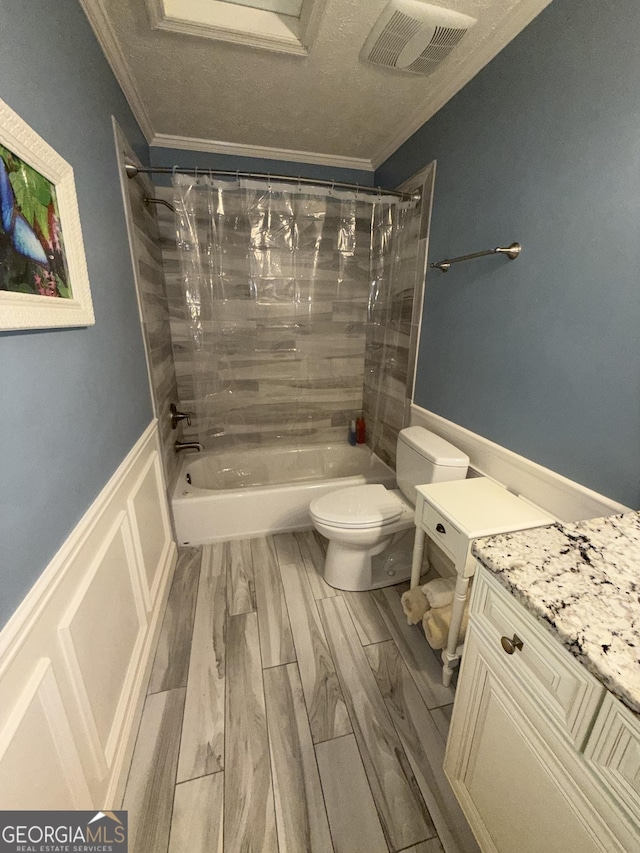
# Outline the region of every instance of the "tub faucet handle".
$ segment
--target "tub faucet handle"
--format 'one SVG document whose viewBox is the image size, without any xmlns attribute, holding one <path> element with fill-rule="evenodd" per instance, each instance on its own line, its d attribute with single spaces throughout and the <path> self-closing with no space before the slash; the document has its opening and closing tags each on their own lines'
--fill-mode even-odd
<svg viewBox="0 0 640 853">
<path fill-rule="evenodd" d="M 181 412 L 177 409 L 176 405 L 172 403 L 170 407 L 172 429 L 176 429 L 180 421 L 185 420 L 187 421 L 188 426 L 191 426 L 191 413 L 185 413 Z"/>
</svg>

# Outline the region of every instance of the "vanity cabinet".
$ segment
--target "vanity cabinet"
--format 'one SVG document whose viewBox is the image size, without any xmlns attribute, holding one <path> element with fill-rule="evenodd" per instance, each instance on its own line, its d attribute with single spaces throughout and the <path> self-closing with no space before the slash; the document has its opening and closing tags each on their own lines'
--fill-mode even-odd
<svg viewBox="0 0 640 853">
<path fill-rule="evenodd" d="M 471 606 L 471 617 L 445 758 L 445 771 L 483 851 L 498 853 L 636 853 L 640 848 L 640 728 L 637 717 L 615 698 L 566 649 L 500 585 L 487 569 L 478 564 Z"/>
</svg>

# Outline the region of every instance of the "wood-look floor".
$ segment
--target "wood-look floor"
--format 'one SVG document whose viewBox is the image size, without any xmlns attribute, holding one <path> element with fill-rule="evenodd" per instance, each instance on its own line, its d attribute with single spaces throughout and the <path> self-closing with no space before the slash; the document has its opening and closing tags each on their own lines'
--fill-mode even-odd
<svg viewBox="0 0 640 853">
<path fill-rule="evenodd" d="M 324 544 L 318 534 L 308 531 L 186 549 L 181 552 L 160 636 L 123 805 L 129 812 L 132 853 L 413 853 L 477 853 L 477 847 L 441 768 L 454 691 L 441 685 L 441 665 L 417 627 L 408 627 L 400 605 L 401 587 L 357 594 L 335 590 L 323 581 Z"/>
</svg>

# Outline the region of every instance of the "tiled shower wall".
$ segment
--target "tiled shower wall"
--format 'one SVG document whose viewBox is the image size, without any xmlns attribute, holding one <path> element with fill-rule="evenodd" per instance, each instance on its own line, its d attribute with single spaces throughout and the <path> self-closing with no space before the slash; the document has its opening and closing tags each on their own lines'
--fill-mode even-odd
<svg viewBox="0 0 640 853">
<path fill-rule="evenodd" d="M 218 448 L 240 443 L 253 446 L 292 442 L 310 444 L 346 442 L 349 421 L 362 413 L 366 332 L 365 326 L 369 288 L 369 220 L 358 220 L 355 253 L 345 258 L 337 249 L 335 236 L 338 230 L 339 205 L 334 205 L 325 218 L 320 252 L 298 253 L 296 264 L 296 285 L 303 298 L 293 299 L 284 281 L 279 295 L 277 285 L 263 283 L 263 296 L 248 287 L 247 260 L 250 233 L 240 234 L 237 249 L 238 280 L 224 304 L 216 303 L 224 318 L 216 318 L 219 356 L 217 369 L 226 391 L 219 395 L 220 418 L 204 441 Z M 168 211 L 159 211 L 160 227 L 180 404 L 190 410 L 195 410 L 194 359 L 181 284 L 173 215 Z M 172 201 L 172 189 L 157 187 L 157 195 Z M 227 268 L 233 267 L 233 259 L 226 258 Z M 198 440 L 195 423 L 190 433 Z"/>
<path fill-rule="evenodd" d="M 251 446 L 296 442 L 311 444 L 346 442 L 349 421 L 363 412 L 367 422 L 369 442 L 380 457 L 394 466 L 397 431 L 408 422 L 419 317 L 421 312 L 425 240 L 418 241 L 424 224 L 417 215 L 407 225 L 387 294 L 368 315 L 371 276 L 370 257 L 370 218 L 358 218 L 355 254 L 346 257 L 338 251 L 335 238 L 327 237 L 312 263 L 297 263 L 296 278 L 300 291 L 311 298 L 296 303 L 291 297 L 259 299 L 246 286 L 246 257 L 250 234 L 242 235 L 237 245 L 238 286 L 232 288 L 216 330 L 221 358 L 212 368 L 224 381 L 225 393 L 216 397 L 220 420 L 214 419 L 204 443 L 219 448 L 240 443 Z M 195 358 L 181 281 L 174 215 L 162 206 L 157 211 L 164 268 L 179 401 L 183 410 L 196 411 Z M 339 206 L 329 206 L 323 234 L 337 234 Z M 155 195 L 173 202 L 173 189 L 156 186 Z M 202 440 L 195 422 L 191 428 L 184 426 L 184 436 L 196 440 Z"/>
<path fill-rule="evenodd" d="M 132 179 L 126 179 L 125 188 L 127 195 L 125 205 L 138 294 L 147 359 L 149 369 L 155 412 L 158 419 L 164 472 L 169 495 L 173 490 L 178 474 L 180 461 L 173 446 L 177 433 L 172 430 L 170 419 L 170 404 L 177 401 L 178 395 L 171 340 L 168 308 L 158 226 L 154 207 L 145 204 L 144 199 L 155 194 L 154 187 L 144 173 Z M 122 135 L 118 134 L 119 150 L 131 161 L 135 162 L 135 155 Z"/>
<path fill-rule="evenodd" d="M 395 469 L 397 433 L 409 423 L 415 364 L 423 299 L 432 185 L 432 176 L 430 172 L 423 188 L 423 206 L 419 215 L 405 216 L 401 233 L 396 231 L 391 263 L 385 263 L 381 283 L 384 296 L 374 305 L 367 328 L 364 381 L 364 413 L 368 429 L 368 442 L 377 456 Z"/>
</svg>

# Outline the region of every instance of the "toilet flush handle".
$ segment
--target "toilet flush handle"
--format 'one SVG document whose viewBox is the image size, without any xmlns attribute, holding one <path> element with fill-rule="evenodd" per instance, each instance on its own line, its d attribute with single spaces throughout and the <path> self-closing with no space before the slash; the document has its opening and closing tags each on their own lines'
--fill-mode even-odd
<svg viewBox="0 0 640 853">
<path fill-rule="evenodd" d="M 443 524 L 439 522 L 436 526 L 436 531 L 443 534 L 446 534 L 446 530 Z"/>
</svg>

